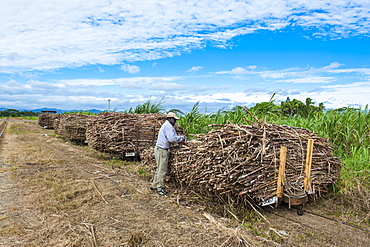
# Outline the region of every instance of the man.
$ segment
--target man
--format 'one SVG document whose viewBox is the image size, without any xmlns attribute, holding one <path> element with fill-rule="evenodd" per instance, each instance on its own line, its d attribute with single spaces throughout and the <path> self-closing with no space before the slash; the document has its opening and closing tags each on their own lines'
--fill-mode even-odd
<svg viewBox="0 0 370 247">
<path fill-rule="evenodd" d="M 185 136 L 178 136 L 173 126 L 175 126 L 176 122 L 179 119 L 174 112 L 169 112 L 166 119 L 165 123 L 160 128 L 156 144 L 154 151 L 157 167 L 156 173 L 154 177 L 152 185 L 149 189 L 154 190 L 160 195 L 165 196 L 169 196 L 165 189 L 165 177 L 168 169 L 169 151 L 170 146 L 172 142 L 178 143 L 185 140 Z"/>
</svg>

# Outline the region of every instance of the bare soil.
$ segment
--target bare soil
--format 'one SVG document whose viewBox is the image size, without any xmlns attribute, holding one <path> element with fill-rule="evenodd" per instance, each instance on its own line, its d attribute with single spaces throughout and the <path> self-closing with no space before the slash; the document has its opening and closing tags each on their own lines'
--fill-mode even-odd
<svg viewBox="0 0 370 247">
<path fill-rule="evenodd" d="M 299 217 L 295 210 L 284 207 L 259 211 L 245 210 L 243 216 L 224 205 L 223 210 L 216 210 L 220 205 L 216 203 L 211 203 L 200 196 L 185 193 L 169 182 L 170 198 L 159 196 L 149 190 L 151 174 L 136 162 L 118 161 L 111 156 L 94 150 L 87 146 L 74 144 L 55 135 L 53 130 L 42 128 L 32 121 L 10 121 L 4 135 L 0 140 L 0 246 L 370 246 L 370 232 L 359 229 L 307 213 Z M 343 206 L 324 203 L 307 205 L 307 210 L 328 214 L 334 210 L 343 210 Z M 361 219 L 361 213 L 353 213 L 339 216 L 335 219 L 355 223 L 363 228 L 369 227 Z M 219 211 L 228 212 L 228 216 L 214 213 Z"/>
</svg>

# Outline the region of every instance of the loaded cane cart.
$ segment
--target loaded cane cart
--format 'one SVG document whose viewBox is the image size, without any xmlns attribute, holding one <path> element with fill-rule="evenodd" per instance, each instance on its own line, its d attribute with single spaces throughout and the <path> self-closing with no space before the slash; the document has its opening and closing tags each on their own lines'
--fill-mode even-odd
<svg viewBox="0 0 370 247">
<path fill-rule="evenodd" d="M 38 124 L 42 127 L 46 129 L 54 129 L 55 121 L 59 116 L 56 111 L 41 111 L 41 112 L 38 117 Z"/>
<path fill-rule="evenodd" d="M 86 132 L 86 138 L 90 146 L 94 149 L 116 155 L 125 160 L 140 160 L 140 155 L 143 150 L 154 147 L 160 127 L 166 121 L 166 115 L 160 114 L 142 114 L 118 113 L 112 112 L 114 113 L 104 113 L 98 114 L 95 118 L 88 122 Z M 176 125 L 175 127 L 176 131 L 179 135 L 184 135 L 185 131 L 181 127 Z"/>
<path fill-rule="evenodd" d="M 304 173 L 297 179 L 303 179 L 303 187 L 298 185 L 298 181 L 287 181 L 285 176 L 285 172 L 287 153 L 287 148 L 283 146 L 280 150 L 280 161 L 278 175 L 276 190 L 276 196 L 269 199 L 260 205 L 265 206 L 272 204 L 279 205 L 283 202 L 288 204 L 289 208 L 296 207 L 298 215 L 303 215 L 303 207 L 306 202 L 308 202 L 308 195 L 315 193 L 312 189 L 311 182 L 311 170 L 313 149 L 313 145 L 314 141 L 311 139 L 309 139 L 307 145 L 307 150 L 306 159 L 304 167 Z M 290 186 L 286 185 L 290 184 Z M 303 173 L 303 166 L 302 171 Z"/>
</svg>

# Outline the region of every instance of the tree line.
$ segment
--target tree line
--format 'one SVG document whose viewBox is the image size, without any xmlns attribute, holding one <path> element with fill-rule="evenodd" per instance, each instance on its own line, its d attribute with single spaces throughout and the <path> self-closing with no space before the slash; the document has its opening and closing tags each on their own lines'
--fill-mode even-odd
<svg viewBox="0 0 370 247">
<path fill-rule="evenodd" d="M 3 111 L 0 111 L 0 117 L 32 117 L 37 116 L 40 114 L 32 111 L 28 111 L 24 110 L 25 111 L 19 111 L 15 109 L 7 109 Z"/>
</svg>

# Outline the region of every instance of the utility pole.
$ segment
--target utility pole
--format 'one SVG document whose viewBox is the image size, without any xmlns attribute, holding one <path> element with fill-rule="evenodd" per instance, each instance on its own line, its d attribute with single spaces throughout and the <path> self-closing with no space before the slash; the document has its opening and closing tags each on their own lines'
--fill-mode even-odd
<svg viewBox="0 0 370 247">
<path fill-rule="evenodd" d="M 110 112 L 110 101 L 112 100 L 108 99 L 108 112 Z"/>
</svg>

